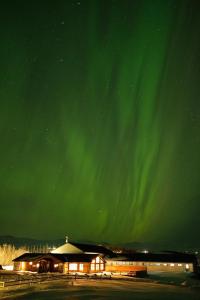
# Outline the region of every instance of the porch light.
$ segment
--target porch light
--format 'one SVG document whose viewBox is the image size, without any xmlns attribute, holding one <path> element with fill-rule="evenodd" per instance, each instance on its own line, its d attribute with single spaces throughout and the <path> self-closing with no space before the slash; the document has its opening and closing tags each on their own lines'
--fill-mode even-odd
<svg viewBox="0 0 200 300">
<path fill-rule="evenodd" d="M 57 268 L 58 266 L 58 264 L 54 264 L 54 267 Z"/>
<path fill-rule="evenodd" d="M 34 263 L 30 262 L 29 261 L 29 265 L 32 265 Z"/>
</svg>

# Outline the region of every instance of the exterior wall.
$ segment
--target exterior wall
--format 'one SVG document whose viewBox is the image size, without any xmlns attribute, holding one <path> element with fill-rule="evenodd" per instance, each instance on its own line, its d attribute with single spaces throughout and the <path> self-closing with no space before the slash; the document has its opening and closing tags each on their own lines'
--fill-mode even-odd
<svg viewBox="0 0 200 300">
<path fill-rule="evenodd" d="M 20 262 L 14 262 L 14 266 L 13 270 L 16 271 L 20 271 Z"/>
<path fill-rule="evenodd" d="M 194 271 L 193 264 L 177 263 L 145 263 L 144 261 L 144 265 L 147 266 L 147 270 L 150 271 L 155 271 L 172 272 L 192 272 Z"/>
<path fill-rule="evenodd" d="M 127 273 L 131 271 L 145 271 L 143 272 L 147 271 L 147 268 L 145 266 L 141 266 L 125 265 L 107 265 L 106 263 L 106 266 L 105 271 L 110 272 L 115 272 L 119 273 L 118 272 L 122 273 L 127 272 Z"/>
<path fill-rule="evenodd" d="M 37 268 L 33 263 L 32 266 L 29 262 L 21 261 L 18 261 L 14 262 L 14 271 L 24 271 L 37 272 Z"/>
<path fill-rule="evenodd" d="M 115 272 L 124 272 L 135 271 L 137 267 L 138 268 L 143 268 L 143 267 L 147 269 L 147 273 L 149 271 L 155 271 L 174 272 L 192 272 L 194 271 L 193 264 L 181 263 L 168 263 L 160 262 L 162 263 L 152 262 L 147 262 L 119 261 L 108 261 L 106 264 L 106 271 Z"/>
<path fill-rule="evenodd" d="M 77 262 L 73 262 L 69 263 L 67 261 L 64 265 L 63 269 L 63 273 L 67 274 L 69 273 L 73 273 L 80 272 L 86 274 L 84 273 L 89 273 L 90 271 L 90 263 L 86 262 L 81 262 L 75 263 Z M 76 267 L 76 269 L 74 268 L 72 271 L 71 266 L 74 265 L 74 267 Z"/>
<path fill-rule="evenodd" d="M 94 259 L 93 259 L 91 263 L 89 262 L 66 262 L 64 265 L 63 269 L 63 273 L 67 274 L 68 273 L 73 273 L 80 272 L 85 274 L 86 273 L 97 273 L 105 271 L 105 263 L 103 259 L 100 257 L 98 256 Z"/>
<path fill-rule="evenodd" d="M 19 262 L 14 262 L 14 270 L 17 271 L 24 271 L 35 272 L 39 272 L 40 270 L 40 265 L 41 261 L 39 260 L 40 261 L 26 262 L 23 261 Z M 56 261 L 52 261 L 51 263 L 51 267 L 50 272 L 63 272 L 63 263 L 59 263 Z"/>
</svg>

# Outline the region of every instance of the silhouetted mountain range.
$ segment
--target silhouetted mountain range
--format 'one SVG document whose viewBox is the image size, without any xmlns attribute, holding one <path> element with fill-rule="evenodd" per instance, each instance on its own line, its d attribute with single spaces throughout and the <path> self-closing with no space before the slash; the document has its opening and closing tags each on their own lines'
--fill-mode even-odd
<svg viewBox="0 0 200 300">
<path fill-rule="evenodd" d="M 52 246 L 58 246 L 64 243 L 65 241 L 64 239 L 60 239 L 44 240 L 30 238 L 24 237 L 17 237 L 9 235 L 5 235 L 7 236 L 0 236 L 0 244 L 11 244 L 17 247 L 28 246 L 43 246 L 47 245 Z M 148 245 L 141 243 L 136 242 L 128 243 L 121 243 L 112 245 L 112 244 L 106 242 L 102 242 L 98 244 L 101 244 L 107 246 L 121 247 L 133 249 L 148 249 Z M 83 243 L 92 244 L 95 242 L 83 240 L 73 240 L 73 242 L 78 242 Z"/>
<path fill-rule="evenodd" d="M 98 243 L 106 246 L 109 247 L 109 246 L 116 247 L 138 250 L 160 251 L 161 249 L 162 251 L 171 250 L 179 251 L 192 250 L 190 251 L 198 250 L 198 244 L 197 247 L 188 247 L 185 245 L 181 250 L 181 247 L 178 247 L 174 245 L 169 246 L 167 243 L 146 243 L 134 242 L 126 243 L 112 244 L 105 242 L 100 242 L 102 243 Z M 62 239 L 43 240 L 24 237 L 17 237 L 9 235 L 4 235 L 6 236 L 0 236 L 0 245 L 5 244 L 9 244 L 13 245 L 18 248 L 19 247 L 28 246 L 26 247 L 35 246 L 45 246 L 47 245 L 51 247 L 56 247 L 62 245 L 65 241 L 65 239 L 61 238 Z M 80 240 L 73 240 L 73 242 L 78 242 L 82 243 L 93 244 L 93 242 L 92 241 Z"/>
</svg>

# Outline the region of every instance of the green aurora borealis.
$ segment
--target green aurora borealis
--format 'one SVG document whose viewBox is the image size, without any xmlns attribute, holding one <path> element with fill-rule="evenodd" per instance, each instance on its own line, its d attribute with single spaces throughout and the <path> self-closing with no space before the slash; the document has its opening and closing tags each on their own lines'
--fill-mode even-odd
<svg viewBox="0 0 200 300">
<path fill-rule="evenodd" d="M 1 4 L 0 31 L 1 36 L 0 59 L 0 131 L 1 136 L 0 159 L 0 233 L 41 238 L 56 238 L 68 234 L 71 238 L 95 241 L 122 242 L 166 242 L 170 244 L 194 245 L 200 228 L 200 34 L 200 1 L 158 0 L 91 0 L 69 1 L 8 1 Z"/>
</svg>

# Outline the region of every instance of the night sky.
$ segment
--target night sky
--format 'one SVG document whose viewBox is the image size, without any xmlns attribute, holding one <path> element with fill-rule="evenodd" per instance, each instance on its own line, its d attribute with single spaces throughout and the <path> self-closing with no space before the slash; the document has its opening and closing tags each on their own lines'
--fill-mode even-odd
<svg viewBox="0 0 200 300">
<path fill-rule="evenodd" d="M 0 235 L 7 234 L 45 239 L 63 237 L 67 234 L 72 239 L 117 243 L 122 242 L 165 242 L 169 245 L 199 245 L 200 217 L 200 0 L 92 0 L 20 1 L 2 1 L 0 11 L 0 185 Z"/>
</svg>

